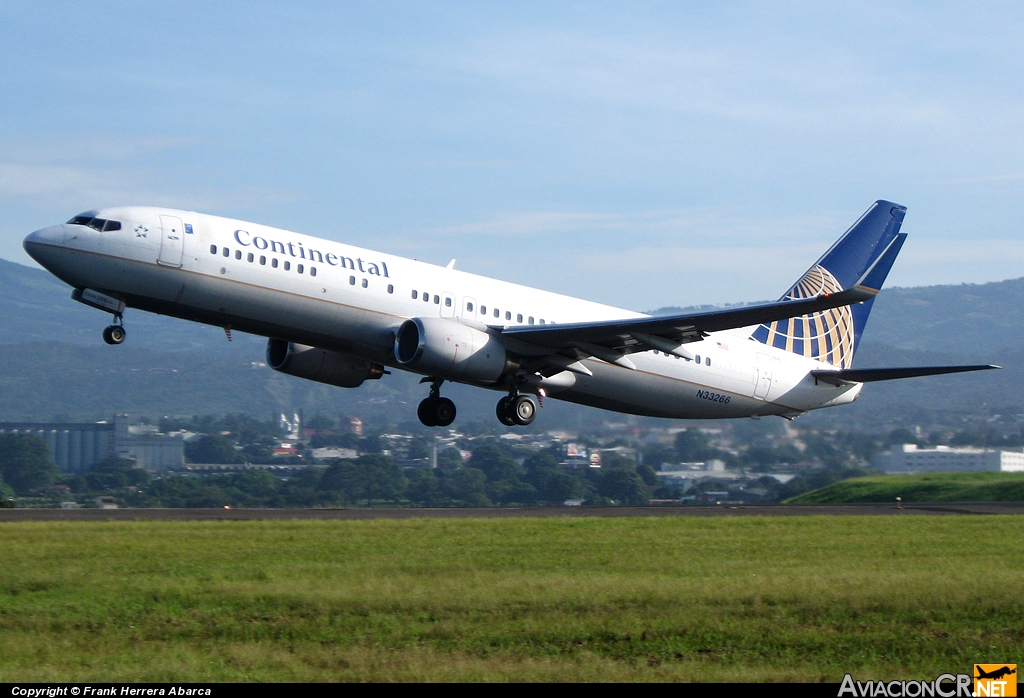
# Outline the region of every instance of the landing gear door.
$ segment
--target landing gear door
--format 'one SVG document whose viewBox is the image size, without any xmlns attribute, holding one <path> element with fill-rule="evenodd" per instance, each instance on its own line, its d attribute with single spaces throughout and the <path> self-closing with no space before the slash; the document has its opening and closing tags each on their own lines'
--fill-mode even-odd
<svg viewBox="0 0 1024 698">
<path fill-rule="evenodd" d="M 178 267 L 182 266 L 184 226 L 180 218 L 172 216 L 160 215 L 162 232 L 160 252 L 157 262 L 162 265 Z"/>
<path fill-rule="evenodd" d="M 758 361 L 757 380 L 754 391 L 754 397 L 766 400 L 772 385 L 772 361 L 769 355 L 762 353 L 758 353 L 757 356 Z"/>
</svg>

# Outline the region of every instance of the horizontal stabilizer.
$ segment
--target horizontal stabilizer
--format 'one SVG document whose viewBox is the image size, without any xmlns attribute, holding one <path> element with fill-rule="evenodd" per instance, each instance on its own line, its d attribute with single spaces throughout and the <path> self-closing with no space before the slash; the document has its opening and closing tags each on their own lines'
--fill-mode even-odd
<svg viewBox="0 0 1024 698">
<path fill-rule="evenodd" d="M 834 370 L 816 370 L 810 372 L 816 380 L 836 385 L 847 383 L 861 383 L 883 381 L 924 376 L 956 373 L 995 369 L 1001 369 L 996 365 L 966 365 L 960 366 L 890 368 Z"/>
</svg>

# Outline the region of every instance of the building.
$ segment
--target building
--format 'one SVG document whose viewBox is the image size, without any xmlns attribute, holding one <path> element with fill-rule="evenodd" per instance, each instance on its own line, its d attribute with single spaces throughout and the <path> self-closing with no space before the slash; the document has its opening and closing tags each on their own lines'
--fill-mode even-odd
<svg viewBox="0 0 1024 698">
<path fill-rule="evenodd" d="M 954 472 L 1024 472 L 1024 452 L 967 447 L 958 448 L 946 446 L 939 446 L 929 449 L 922 449 L 912 443 L 892 447 L 891 451 L 876 455 L 872 462 L 877 469 L 887 473 Z"/>
<path fill-rule="evenodd" d="M 718 459 L 707 462 L 698 462 L 674 464 L 664 463 L 660 465 L 660 470 L 655 473 L 662 486 L 673 487 L 685 492 L 702 480 L 707 479 L 733 482 L 742 489 L 744 484 L 766 476 L 775 479 L 781 484 L 785 484 L 794 478 L 795 474 L 785 473 L 758 473 L 752 474 L 726 470 L 724 462 Z"/>
<path fill-rule="evenodd" d="M 118 415 L 113 420 L 91 423 L 30 423 L 0 422 L 0 433 L 20 433 L 37 435 L 47 442 L 53 462 L 64 472 L 83 472 L 88 470 L 97 462 L 116 457 L 134 460 L 137 467 L 153 470 L 161 470 L 181 468 L 184 462 L 184 443 L 183 438 L 156 433 L 156 428 L 129 427 L 127 415 Z"/>
</svg>

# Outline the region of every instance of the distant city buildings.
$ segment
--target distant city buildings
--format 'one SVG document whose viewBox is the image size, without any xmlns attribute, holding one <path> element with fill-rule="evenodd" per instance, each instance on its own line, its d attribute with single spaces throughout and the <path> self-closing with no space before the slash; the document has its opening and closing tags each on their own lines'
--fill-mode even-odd
<svg viewBox="0 0 1024 698">
<path fill-rule="evenodd" d="M 771 477 L 781 484 L 785 484 L 794 478 L 795 474 L 785 473 L 762 473 L 750 474 L 737 471 L 727 471 L 723 461 L 715 459 L 707 462 L 693 462 L 673 464 L 665 463 L 661 464 L 660 470 L 655 473 L 661 485 L 678 489 L 684 492 L 688 491 L 702 480 L 708 479 L 733 483 L 739 485 L 750 482 L 762 477 Z"/>
<path fill-rule="evenodd" d="M 1024 452 L 967 447 L 938 446 L 928 449 L 923 449 L 914 444 L 903 444 L 892 447 L 891 451 L 879 454 L 873 458 L 872 463 L 879 470 L 888 473 L 948 472 L 1024 472 Z"/>
<path fill-rule="evenodd" d="M 137 467 L 153 470 L 180 469 L 184 462 L 184 441 L 180 434 L 160 434 L 156 427 L 140 426 L 129 426 L 127 415 L 117 415 L 113 420 L 90 423 L 38 423 L 0 422 L 0 433 L 17 433 L 37 435 L 46 441 L 55 464 L 64 472 L 74 473 L 87 471 L 97 462 L 116 457 L 134 460 Z"/>
</svg>

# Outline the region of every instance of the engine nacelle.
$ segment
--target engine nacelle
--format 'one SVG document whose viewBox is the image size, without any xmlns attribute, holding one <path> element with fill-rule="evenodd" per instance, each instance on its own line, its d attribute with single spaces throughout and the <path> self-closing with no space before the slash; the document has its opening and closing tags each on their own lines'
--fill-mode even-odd
<svg viewBox="0 0 1024 698">
<path fill-rule="evenodd" d="M 430 376 L 452 380 L 482 383 L 496 383 L 516 367 L 509 361 L 503 343 L 496 337 L 488 333 L 449 319 L 433 317 L 407 319 L 396 333 L 395 358 L 401 365 Z"/>
<path fill-rule="evenodd" d="M 278 339 L 269 339 L 266 354 L 268 365 L 276 371 L 302 378 L 341 387 L 352 388 L 357 387 L 368 379 L 379 379 L 384 373 L 384 367 L 348 354 L 293 343 Z"/>
</svg>

